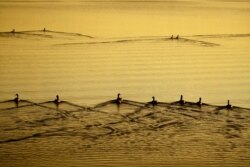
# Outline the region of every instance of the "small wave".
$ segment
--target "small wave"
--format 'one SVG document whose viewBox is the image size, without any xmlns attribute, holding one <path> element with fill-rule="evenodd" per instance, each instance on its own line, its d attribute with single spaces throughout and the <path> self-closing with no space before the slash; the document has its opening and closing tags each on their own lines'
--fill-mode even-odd
<svg viewBox="0 0 250 167">
<path fill-rule="evenodd" d="M 153 132 L 169 130 L 173 131 L 178 130 L 187 126 L 191 129 L 197 124 L 210 124 L 213 122 L 217 122 L 219 127 L 219 133 L 228 138 L 240 138 L 245 130 L 247 125 L 246 123 L 249 116 L 249 110 L 237 108 L 227 112 L 232 112 L 231 115 L 220 113 L 220 115 L 215 115 L 219 106 L 208 105 L 197 107 L 194 103 L 188 102 L 183 105 L 176 103 L 168 103 L 160 102 L 159 105 L 153 106 L 140 102 L 129 100 L 124 100 L 122 104 L 117 105 L 113 99 L 99 104 L 93 107 L 82 106 L 66 101 L 62 101 L 56 106 L 53 101 L 48 101 L 41 103 L 36 103 L 24 100 L 19 102 L 24 104 L 26 101 L 26 105 L 22 105 L 19 107 L 8 108 L 9 103 L 15 103 L 12 101 L 6 101 L 0 102 L 1 109 L 0 116 L 0 129 L 1 135 L 0 140 L 0 144 L 4 143 L 15 142 L 44 137 L 63 136 L 80 136 L 87 140 L 95 140 L 107 136 L 119 136 L 136 134 L 141 131 L 155 131 Z M 246 118 L 245 120 L 241 120 L 237 119 L 239 115 Z M 2 107 L 7 104 L 6 108 Z"/>
<path fill-rule="evenodd" d="M 188 43 L 197 45 L 209 47 L 220 46 L 220 44 L 209 42 L 199 40 L 184 38 L 175 39 L 171 39 L 168 37 L 163 37 L 147 38 L 143 37 L 143 38 L 123 39 L 115 40 L 95 41 L 89 42 L 84 42 L 70 43 L 56 44 L 56 46 L 62 46 L 79 45 L 89 45 L 106 44 L 120 44 L 127 43 L 138 42 L 153 41 L 157 42 L 158 41 L 168 42 L 175 41 Z"/>
<path fill-rule="evenodd" d="M 93 38 L 92 36 L 80 34 L 81 33 L 76 33 L 64 32 L 48 30 L 31 30 L 27 31 L 18 31 L 4 32 L 0 32 L 0 37 L 15 38 L 24 38 L 22 39 L 31 38 L 43 38 L 47 39 L 58 38 L 70 38 L 68 37 L 74 38 L 78 37 L 89 38 Z"/>
<path fill-rule="evenodd" d="M 180 38 L 182 39 L 178 39 L 181 41 L 190 43 L 194 44 L 198 44 L 202 46 L 212 47 L 216 46 L 220 46 L 220 44 L 209 42 L 198 40 L 189 39 L 185 38 Z"/>
<path fill-rule="evenodd" d="M 137 39 L 126 39 L 112 40 L 98 41 L 88 42 L 84 42 L 70 43 L 56 44 L 56 46 L 61 46 L 66 45 L 64 46 L 71 45 L 89 45 L 104 44 L 112 44 L 127 43 L 135 42 L 146 41 L 151 41 L 156 39 L 143 39 L 145 38 L 141 39 L 139 38 Z"/>
<path fill-rule="evenodd" d="M 62 131 L 66 130 L 64 128 L 60 128 L 55 130 L 42 132 L 32 134 L 27 136 L 24 136 L 17 138 L 8 139 L 4 140 L 0 140 L 0 144 L 5 143 L 16 142 L 21 141 L 32 138 L 36 138 L 49 136 L 53 133 L 61 131 Z"/>
<path fill-rule="evenodd" d="M 228 38 L 233 37 L 250 37 L 250 34 L 212 34 L 210 35 L 193 35 L 193 37 L 197 37 L 212 38 L 227 38 L 230 37 Z"/>
</svg>

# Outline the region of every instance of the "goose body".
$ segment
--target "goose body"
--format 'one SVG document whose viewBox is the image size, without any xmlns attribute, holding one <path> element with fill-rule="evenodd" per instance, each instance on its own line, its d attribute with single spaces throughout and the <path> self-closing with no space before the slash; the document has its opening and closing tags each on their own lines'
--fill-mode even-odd
<svg viewBox="0 0 250 167">
<path fill-rule="evenodd" d="M 121 104 L 122 102 L 122 98 L 120 97 L 120 93 L 118 93 L 117 96 L 116 102 L 117 104 Z"/>
<path fill-rule="evenodd" d="M 229 100 L 228 99 L 228 104 L 226 106 L 227 109 L 232 109 L 232 105 L 231 105 Z"/>
<path fill-rule="evenodd" d="M 19 98 L 19 94 L 16 94 L 16 98 L 15 96 L 14 101 L 17 105 L 19 103 L 20 99 Z"/>
<path fill-rule="evenodd" d="M 59 97 L 59 95 L 56 95 L 56 100 L 55 98 L 54 102 L 57 106 L 60 102 Z"/>
<path fill-rule="evenodd" d="M 197 101 L 197 105 L 200 106 L 202 105 L 201 99 L 202 100 L 200 96 L 198 103 Z"/>
<path fill-rule="evenodd" d="M 158 102 L 156 101 L 154 96 L 153 95 L 151 103 L 153 106 L 158 104 Z"/>
<path fill-rule="evenodd" d="M 184 105 L 185 101 L 183 99 L 183 95 L 181 95 L 179 102 L 181 105 Z"/>
</svg>

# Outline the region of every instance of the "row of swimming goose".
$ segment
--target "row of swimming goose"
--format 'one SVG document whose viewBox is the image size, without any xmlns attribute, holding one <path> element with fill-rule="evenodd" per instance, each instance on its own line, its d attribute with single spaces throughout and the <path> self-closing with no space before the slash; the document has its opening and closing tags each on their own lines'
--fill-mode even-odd
<svg viewBox="0 0 250 167">
<path fill-rule="evenodd" d="M 15 33 L 16 32 L 14 28 L 11 32 L 11 33 Z M 45 32 L 47 31 L 45 27 L 42 31 Z"/>
<path fill-rule="evenodd" d="M 120 97 L 120 93 L 118 93 L 116 101 L 117 104 L 121 104 L 123 99 Z M 153 95 L 152 100 L 151 102 L 148 102 L 154 106 L 158 104 L 158 102 L 155 98 Z M 183 95 L 181 95 L 180 98 L 180 100 L 176 102 L 179 103 L 180 105 L 184 105 L 185 103 L 184 98 L 183 100 Z M 202 98 L 200 97 L 198 102 L 196 102 L 196 105 L 201 106 L 202 106 Z M 228 102 L 226 106 L 224 106 L 228 109 L 231 109 L 232 108 L 232 104 L 231 106 L 229 99 Z"/>
<path fill-rule="evenodd" d="M 175 38 L 174 35 L 171 35 L 170 39 L 179 39 L 179 35 L 178 34 Z M 48 30 L 45 28 L 41 30 L 44 32 L 46 32 Z M 11 33 L 15 33 L 16 32 L 14 28 L 11 32 Z"/>
<path fill-rule="evenodd" d="M 123 99 L 121 98 L 121 94 L 119 93 L 118 92 L 117 97 L 115 101 L 117 105 L 118 103 L 118 105 L 122 103 Z M 151 102 L 148 102 L 154 106 L 158 104 L 158 102 L 155 98 L 153 95 L 152 100 Z M 180 98 L 180 100 L 176 102 L 179 103 L 180 105 L 184 105 L 185 103 L 184 98 L 183 100 L 183 95 L 181 95 Z M 57 105 L 59 105 L 60 102 L 59 95 L 56 95 L 56 99 L 53 102 Z M 16 94 L 16 98 L 15 96 L 14 101 L 18 106 L 19 100 L 20 102 L 19 95 L 19 94 Z M 198 102 L 196 103 L 198 106 L 202 106 L 202 98 L 200 97 Z M 231 106 L 229 99 L 228 102 L 226 106 L 227 109 L 231 109 L 232 108 L 232 104 Z"/>
<path fill-rule="evenodd" d="M 16 94 L 16 97 L 12 100 L 18 105 L 20 101 L 19 94 Z M 56 98 L 53 102 L 57 105 L 60 103 L 59 96 L 60 95 L 56 95 Z"/>
<path fill-rule="evenodd" d="M 173 34 L 170 38 L 171 39 L 179 39 L 179 35 L 178 35 L 174 38 Z"/>
</svg>

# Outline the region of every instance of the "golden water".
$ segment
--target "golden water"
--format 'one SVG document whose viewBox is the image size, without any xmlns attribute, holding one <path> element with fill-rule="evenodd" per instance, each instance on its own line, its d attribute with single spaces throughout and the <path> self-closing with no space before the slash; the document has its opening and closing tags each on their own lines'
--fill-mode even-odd
<svg viewBox="0 0 250 167">
<path fill-rule="evenodd" d="M 246 166 L 250 163 L 249 154 L 249 109 L 236 108 L 232 111 L 219 109 L 214 105 L 225 105 L 229 98 L 234 106 L 250 108 L 250 23 L 250 5 L 248 1 L 158 1 L 142 2 L 126 1 L 58 1 L 50 2 L 49 1 L 0 1 L 0 72 L 0 166 Z M 167 102 L 176 101 L 182 93 L 185 100 L 197 102 L 199 97 L 203 97 L 203 101 L 212 105 L 204 107 L 163 104 L 154 108 L 138 102 L 128 101 L 119 107 L 112 103 L 108 103 L 99 107 L 85 108 L 116 97 L 119 91 L 124 98 L 142 102 L 150 101 L 153 95 L 158 101 Z M 20 102 L 25 107 L 15 108 L 14 102 L 1 102 L 13 97 L 18 92 L 21 99 L 31 100 Z M 58 108 L 51 102 L 58 93 L 63 100 L 79 104 L 83 107 L 64 102 Z M 171 34 L 180 35 L 180 39 L 170 39 Z M 13 28 L 17 33 L 10 33 Z M 45 26 L 46 31 L 42 31 Z"/>
<path fill-rule="evenodd" d="M 193 101 L 197 101 L 201 95 L 206 103 L 219 104 L 225 104 L 229 98 L 236 106 L 249 107 L 250 77 L 249 45 L 250 41 L 249 35 L 230 35 L 222 36 L 218 35 L 206 36 L 183 36 L 178 40 L 172 40 L 167 37 L 142 37 L 114 39 L 87 38 L 84 36 L 79 36 L 70 34 L 40 31 L 20 34 L 3 33 L 0 41 L 1 45 L 0 59 L 2 63 L 0 68 L 1 70 L 1 81 L 0 85 L 1 91 L 1 99 L 3 100 L 12 98 L 17 91 L 23 99 L 29 99 L 39 102 L 54 98 L 55 94 L 60 94 L 62 99 L 90 105 L 110 99 L 115 97 L 118 92 L 122 93 L 123 97 L 140 101 L 149 101 L 154 94 L 160 101 L 175 101 L 182 93 L 187 100 Z M 36 35 L 34 34 L 51 35 L 51 38 Z"/>
</svg>

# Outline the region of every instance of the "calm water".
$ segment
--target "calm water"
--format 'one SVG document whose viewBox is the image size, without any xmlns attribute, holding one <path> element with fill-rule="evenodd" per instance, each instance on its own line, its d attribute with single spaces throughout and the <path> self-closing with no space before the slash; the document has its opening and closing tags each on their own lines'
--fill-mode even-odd
<svg viewBox="0 0 250 167">
<path fill-rule="evenodd" d="M 56 94 L 60 94 L 62 99 L 84 104 L 91 105 L 114 98 L 118 92 L 122 93 L 123 97 L 140 101 L 150 101 L 153 94 L 161 101 L 165 101 L 169 102 L 177 100 L 182 93 L 188 101 L 197 101 L 201 95 L 206 103 L 216 104 L 225 104 L 228 98 L 235 105 L 243 107 L 250 107 L 250 60 L 250 51 L 249 47 L 250 39 L 250 35 L 232 35 L 192 36 L 184 36 L 177 40 L 172 40 L 167 37 L 152 37 L 116 38 L 103 39 L 99 38 L 91 38 L 74 34 L 70 34 L 51 32 L 38 32 L 27 32 L 19 34 L 6 33 L 2 33 L 0 38 L 1 48 L 0 56 L 1 66 L 0 98 L 4 100 L 12 98 L 17 91 L 23 99 L 28 99 L 39 102 L 49 100 L 53 100 Z"/>
<path fill-rule="evenodd" d="M 219 108 L 213 105 L 225 105 L 229 98 L 234 106 L 250 108 L 250 8 L 249 1 L 177 1 L 137 2 L 105 1 L 95 2 L 65 1 L 45 2 L 28 0 L 24 1 L 0 1 L 0 82 L 0 166 L 164 166 L 248 166 L 250 159 L 249 109 L 237 108 L 229 111 L 224 108 Z M 203 101 L 209 104 L 200 108 L 190 103 L 183 105 L 164 103 L 154 107 L 146 105 L 153 95 L 161 102 L 172 102 L 177 100 L 182 93 L 185 100 L 196 102 L 199 97 L 203 97 Z M 125 99 L 130 99 L 136 101 L 126 101 L 119 107 L 111 102 L 95 105 L 107 100 L 114 99 L 119 91 Z M 14 102 L 4 100 L 13 99 L 15 93 L 19 93 L 21 99 L 28 100 L 20 102 L 20 107 L 16 108 Z M 64 101 L 57 107 L 47 100 L 53 100 L 58 93 Z M 170 39 L 171 34 L 181 34 L 179 39 Z M 14 27 L 17 33 L 9 33 Z M 49 31 L 41 31 L 45 26 Z"/>
<path fill-rule="evenodd" d="M 250 15 L 250 6 L 248 1 L 239 2 L 235 1 L 157 1 L 143 2 L 101 1 L 97 2 L 75 1 L 64 1 L 46 2 L 29 0 L 25 1 L 1 1 L 0 8 L 1 31 L 10 31 L 15 27 L 16 31 L 27 30 L 31 31 L 20 34 L 0 33 L 0 81 L 0 101 L 12 98 L 17 91 L 23 99 L 28 99 L 39 102 L 54 98 L 55 94 L 60 94 L 63 99 L 83 104 L 92 105 L 113 98 L 119 91 L 124 97 L 140 101 L 149 101 L 154 94 L 160 101 L 175 101 L 182 93 L 187 100 L 196 101 L 200 96 L 208 103 L 224 105 L 229 98 L 234 105 L 245 107 L 250 107 L 250 46 L 249 25 Z M 80 36 L 76 34 L 36 31 L 45 27 L 50 30 L 65 32 L 74 32 L 84 34 L 88 36 Z M 168 40 L 172 34 L 181 36 L 181 40 Z M 194 36 L 198 34 L 215 34 L 211 35 Z"/>
</svg>

